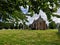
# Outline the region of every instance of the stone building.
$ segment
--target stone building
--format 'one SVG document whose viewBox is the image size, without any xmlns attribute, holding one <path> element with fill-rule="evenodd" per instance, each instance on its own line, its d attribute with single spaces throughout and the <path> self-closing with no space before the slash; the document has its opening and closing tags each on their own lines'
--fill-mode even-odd
<svg viewBox="0 0 60 45">
<path fill-rule="evenodd" d="M 36 20 L 34 20 L 34 21 L 29 27 L 33 30 L 43 30 L 47 29 L 47 25 L 45 21 L 40 17 Z"/>
</svg>

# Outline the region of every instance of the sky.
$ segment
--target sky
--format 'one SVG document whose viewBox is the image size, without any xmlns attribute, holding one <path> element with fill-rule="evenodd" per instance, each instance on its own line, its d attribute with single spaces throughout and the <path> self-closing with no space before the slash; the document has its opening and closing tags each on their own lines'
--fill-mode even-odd
<svg viewBox="0 0 60 45">
<path fill-rule="evenodd" d="M 52 17 L 53 21 L 57 22 L 55 23 L 60 23 L 60 18 Z M 60 15 L 60 8 L 59 8 L 56 13 L 56 14 Z"/>
<path fill-rule="evenodd" d="M 28 16 L 27 15 L 28 19 L 29 22 L 26 22 L 27 25 L 29 25 L 33 23 L 33 21 L 38 19 L 40 15 L 43 19 L 44 21 L 45 19 L 47 26 L 49 23 L 47 19 L 46 15 L 41 9 L 39 13 L 40 14 L 34 14 L 32 17 Z M 29 7 L 27 5 L 28 8 L 21 7 L 21 9 L 24 14 L 28 13 L 28 11 Z M 60 18 L 55 17 L 51 17 L 54 22 L 55 20 L 55 23 L 60 23 Z M 59 8 L 56 13 L 57 14 L 59 14 L 60 16 L 60 8 Z"/>
<path fill-rule="evenodd" d="M 24 14 L 28 13 L 28 11 L 29 7 L 27 5 L 27 8 L 25 8 L 21 6 L 20 5 L 21 10 Z"/>
</svg>

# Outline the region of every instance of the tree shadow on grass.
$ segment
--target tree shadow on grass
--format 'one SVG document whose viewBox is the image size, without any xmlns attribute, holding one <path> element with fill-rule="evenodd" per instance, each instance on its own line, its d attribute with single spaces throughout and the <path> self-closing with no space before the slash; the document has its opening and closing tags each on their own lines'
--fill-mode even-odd
<svg viewBox="0 0 60 45">
<path fill-rule="evenodd" d="M 60 45 L 60 33 L 58 32 L 56 33 L 58 38 L 56 41 L 58 44 L 59 45 Z"/>
<path fill-rule="evenodd" d="M 58 38 L 60 38 L 60 33 L 59 32 L 55 33 L 57 34 Z"/>
</svg>

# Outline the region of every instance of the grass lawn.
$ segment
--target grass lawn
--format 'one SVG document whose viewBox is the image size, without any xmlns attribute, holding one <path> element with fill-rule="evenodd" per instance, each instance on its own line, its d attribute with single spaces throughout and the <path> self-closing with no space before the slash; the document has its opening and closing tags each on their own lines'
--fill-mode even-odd
<svg viewBox="0 0 60 45">
<path fill-rule="evenodd" d="M 49 29 L 51 30 L 0 30 L 0 45 L 60 45 L 60 34 L 56 33 L 59 32 L 55 29 L 56 30 Z"/>
</svg>

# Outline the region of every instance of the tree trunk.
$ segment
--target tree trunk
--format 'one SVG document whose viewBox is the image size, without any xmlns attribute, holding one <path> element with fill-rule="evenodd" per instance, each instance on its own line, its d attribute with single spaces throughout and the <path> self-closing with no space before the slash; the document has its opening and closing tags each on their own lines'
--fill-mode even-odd
<svg viewBox="0 0 60 45">
<path fill-rule="evenodd" d="M 60 34 L 60 23 L 58 27 L 58 31 Z"/>
</svg>

